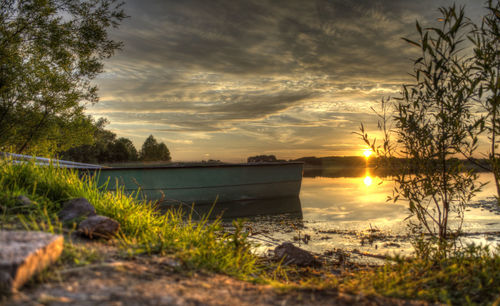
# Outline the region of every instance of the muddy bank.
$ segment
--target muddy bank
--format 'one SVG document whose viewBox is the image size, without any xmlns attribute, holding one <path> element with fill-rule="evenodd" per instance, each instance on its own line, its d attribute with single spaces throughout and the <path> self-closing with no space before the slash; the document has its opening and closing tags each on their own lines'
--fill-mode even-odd
<svg viewBox="0 0 500 306">
<path fill-rule="evenodd" d="M 162 257 L 150 256 L 124 260 L 112 260 L 86 266 L 59 270 L 51 280 L 41 283 L 32 283 L 6 301 L 4 305 L 166 305 L 351 305 L 355 304 L 364 305 L 425 305 L 425 303 L 415 302 L 371 296 L 346 294 L 335 289 L 321 290 L 289 290 L 285 292 L 267 285 L 255 284 L 237 280 L 227 276 L 214 274 L 202 273 L 189 274 L 177 272 L 175 260 Z"/>
</svg>

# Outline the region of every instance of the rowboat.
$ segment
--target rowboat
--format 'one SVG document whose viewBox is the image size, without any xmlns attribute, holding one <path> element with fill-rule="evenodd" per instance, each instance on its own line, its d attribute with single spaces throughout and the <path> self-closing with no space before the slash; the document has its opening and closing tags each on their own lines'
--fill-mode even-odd
<svg viewBox="0 0 500 306">
<path fill-rule="evenodd" d="M 97 177 L 98 184 L 103 185 L 110 190 L 115 190 L 122 187 L 127 193 L 138 192 L 140 196 L 152 200 L 159 200 L 166 203 L 173 203 L 177 202 L 203 204 L 210 204 L 216 201 L 222 203 L 227 202 L 298 197 L 300 192 L 303 168 L 303 164 L 295 162 L 281 162 L 277 163 L 220 164 L 188 165 L 178 164 L 156 167 L 134 167 L 112 168 L 100 168 Z M 87 171 L 95 171 L 95 169 L 87 169 Z"/>
<path fill-rule="evenodd" d="M 168 204 L 185 203 L 206 204 L 270 199 L 289 198 L 298 198 L 300 191 L 303 169 L 303 162 L 242 163 L 236 164 L 217 163 L 183 164 L 171 164 L 163 166 L 121 167 L 106 167 L 98 165 L 28 156 L 28 155 L 11 154 L 3 153 L 16 162 L 25 162 L 30 159 L 41 165 L 56 165 L 60 167 L 73 168 L 83 174 L 88 174 L 95 177 L 99 186 L 111 190 L 122 188 L 126 193 L 135 194 L 143 198 Z"/>
</svg>

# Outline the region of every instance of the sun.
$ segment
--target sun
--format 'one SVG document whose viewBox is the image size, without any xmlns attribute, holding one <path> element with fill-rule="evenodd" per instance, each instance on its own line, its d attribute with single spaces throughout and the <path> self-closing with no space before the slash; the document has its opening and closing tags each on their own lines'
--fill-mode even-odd
<svg viewBox="0 0 500 306">
<path fill-rule="evenodd" d="M 369 158 L 373 153 L 374 152 L 370 149 L 367 149 L 363 151 L 363 156 L 364 154 L 365 158 Z"/>
</svg>

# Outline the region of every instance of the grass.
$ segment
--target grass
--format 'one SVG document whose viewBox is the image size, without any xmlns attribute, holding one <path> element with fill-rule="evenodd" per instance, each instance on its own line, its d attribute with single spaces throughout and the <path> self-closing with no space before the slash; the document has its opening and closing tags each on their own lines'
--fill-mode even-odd
<svg viewBox="0 0 500 306">
<path fill-rule="evenodd" d="M 430 244 L 416 244 L 416 256 L 407 258 L 396 257 L 382 267 L 348 271 L 341 276 L 331 274 L 333 267 L 327 264 L 323 269 L 297 268 L 259 258 L 251 253 L 251 248 L 241 222 L 233 222 L 234 232 L 229 234 L 223 230 L 219 219 L 209 222 L 207 217 L 194 221 L 179 210 L 172 210 L 160 215 L 152 203 L 141 200 L 120 190 L 114 192 L 104 191 L 92 178 L 79 176 L 75 171 L 53 167 L 40 167 L 31 163 L 17 164 L 0 160 L 0 229 L 12 229 L 22 223 L 25 228 L 65 234 L 69 238 L 76 227 L 65 227 L 58 221 L 57 214 L 66 200 L 79 197 L 86 197 L 99 214 L 113 218 L 122 225 L 119 234 L 111 243 L 118 244 L 129 254 L 159 254 L 178 258 L 184 269 L 213 271 L 272 285 L 283 290 L 309 289 L 316 290 L 341 290 L 408 299 L 417 299 L 452 304 L 500 304 L 500 249 L 493 250 L 483 247 L 471 246 L 446 253 L 440 252 Z M 93 263 L 102 259 L 98 251 L 66 240 L 61 262 L 66 267 L 76 267 Z M 17 199 L 21 194 L 31 199 L 32 205 L 25 205 Z"/>
<path fill-rule="evenodd" d="M 439 251 L 431 245 L 425 245 L 426 250 L 418 256 L 406 258 L 402 257 L 393 258 L 394 262 L 389 262 L 378 268 L 357 272 L 344 279 L 342 287 L 349 291 L 362 291 L 368 293 L 374 293 L 386 296 L 407 299 L 418 299 L 449 304 L 474 305 L 481 304 L 488 305 L 500 305 L 500 246 L 495 250 L 491 250 L 487 247 L 471 245 L 454 251 L 450 250 L 446 252 Z"/>
<path fill-rule="evenodd" d="M 188 269 L 204 269 L 240 277 L 244 277 L 257 271 L 256 258 L 250 251 L 250 246 L 241 230 L 232 234 L 224 233 L 219 219 L 209 222 L 207 217 L 195 222 L 184 216 L 181 210 L 175 210 L 162 214 L 155 209 L 152 203 L 140 200 L 133 195 L 128 195 L 119 189 L 113 192 L 103 191 L 102 186 L 97 186 L 94 179 L 86 176 L 80 178 L 76 171 L 51 166 L 47 167 L 37 166 L 32 163 L 14 164 L 8 161 L 0 161 L 0 219 L 4 225 L 17 218 L 32 229 L 54 232 L 63 232 L 62 226 L 56 217 L 66 199 L 85 197 L 95 208 L 97 213 L 117 220 L 121 226 L 117 241 L 130 254 L 152 253 L 161 254 L 171 254 L 181 260 Z M 34 204 L 29 206 L 20 205 L 17 197 L 21 195 L 26 195 Z"/>
<path fill-rule="evenodd" d="M 285 267 L 278 266 L 274 269 L 270 269 L 269 274 L 274 273 L 274 277 L 269 281 L 272 285 L 284 291 L 309 289 L 314 291 L 329 290 L 338 290 L 354 294 L 361 293 L 366 296 L 374 295 L 407 300 L 422 300 L 432 303 L 441 303 L 451 305 L 500 305 L 500 245 L 495 250 L 484 246 L 469 245 L 465 247 L 454 249 L 450 248 L 445 251 L 439 251 L 435 244 L 429 243 L 415 245 L 418 256 L 406 257 L 392 257 L 383 266 L 375 267 L 357 267 L 353 266 L 340 275 L 332 275 L 329 270 L 339 268 L 327 265 L 320 269 Z"/>
</svg>

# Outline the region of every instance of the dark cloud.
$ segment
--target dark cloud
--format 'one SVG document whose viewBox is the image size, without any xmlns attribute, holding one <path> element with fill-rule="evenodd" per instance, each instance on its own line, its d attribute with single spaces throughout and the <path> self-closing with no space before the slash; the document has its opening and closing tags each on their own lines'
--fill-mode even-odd
<svg viewBox="0 0 500 306">
<path fill-rule="evenodd" d="M 252 150 L 257 153 L 274 149 L 292 155 L 306 152 L 322 154 L 354 151 L 363 145 L 351 135 L 361 121 L 375 121 L 369 110 L 381 97 L 398 94 L 400 84 L 407 81 L 415 50 L 400 38 L 414 36 L 416 18 L 428 25 L 437 18 L 437 7 L 451 5 L 452 1 L 368 0 L 349 1 L 341 0 L 317 0 L 313 1 L 291 0 L 183 0 L 127 0 L 126 11 L 131 17 L 112 35 L 125 43 L 124 50 L 106 63 L 106 72 L 98 80 L 102 101 L 88 111 L 93 115 L 108 117 L 114 130 L 139 142 L 151 133 L 156 133 L 176 146 L 171 150 L 195 158 L 207 150 L 216 151 L 222 144 L 227 150 L 227 157 L 245 155 Z M 474 17 L 480 14 L 480 2 L 463 0 Z"/>
<path fill-rule="evenodd" d="M 401 20 L 405 11 L 399 4 L 400 0 L 379 2 L 375 1 L 360 2 L 332 1 L 184 1 L 141 2 L 139 7 L 131 0 L 131 19 L 116 36 L 127 43 L 128 58 L 148 62 L 164 61 L 165 65 L 191 69 L 199 69 L 224 73 L 243 74 L 263 73 L 268 74 L 301 72 L 305 71 L 350 73 L 357 72 L 361 69 L 366 73 L 377 73 L 377 69 L 366 69 L 372 66 L 375 59 L 380 65 L 404 59 L 405 52 L 400 49 L 406 46 L 397 40 L 408 30 L 400 31 L 411 21 Z M 387 39 L 398 39 L 388 44 Z M 384 69 L 391 69 L 391 64 Z"/>
</svg>

